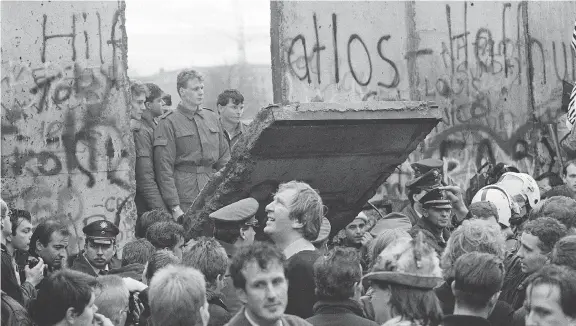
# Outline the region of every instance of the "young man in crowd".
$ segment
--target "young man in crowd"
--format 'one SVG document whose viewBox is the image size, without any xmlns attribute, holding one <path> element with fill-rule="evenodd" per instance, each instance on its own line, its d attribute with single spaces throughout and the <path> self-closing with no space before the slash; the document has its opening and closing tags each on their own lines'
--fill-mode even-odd
<svg viewBox="0 0 576 326">
<path fill-rule="evenodd" d="M 527 311 L 526 321 L 526 326 L 572 326 L 576 325 L 576 284 L 576 272 L 564 266 L 549 265 L 543 268 L 531 277 L 527 285 L 525 306 Z"/>
<path fill-rule="evenodd" d="M 111 222 L 106 220 L 93 221 L 82 229 L 85 236 L 85 248 L 76 258 L 72 264 L 71 269 L 86 273 L 93 276 L 106 275 L 113 269 L 120 267 L 120 261 L 113 256 L 116 254 L 116 237 L 119 233 L 118 227 Z"/>
<path fill-rule="evenodd" d="M 153 155 L 156 178 L 164 203 L 171 212 L 175 220 L 184 214 L 192 204 L 196 197 L 212 175 L 226 165 L 230 157 L 230 150 L 224 131 L 217 113 L 201 107 L 204 97 L 204 77 L 195 70 L 186 69 L 177 75 L 177 90 L 182 100 L 176 109 L 169 111 L 160 117 L 158 124 L 154 132 L 154 151 Z"/>
<path fill-rule="evenodd" d="M 557 220 L 549 217 L 541 217 L 525 224 L 520 240 L 520 247 L 516 255 L 518 258 L 522 274 L 516 275 L 513 279 L 508 269 L 500 299 L 510 304 L 514 310 L 519 309 L 524 302 L 526 294 L 527 277 L 536 272 L 549 263 L 549 256 L 557 241 L 566 235 L 567 231 L 566 227 Z"/>
<path fill-rule="evenodd" d="M 504 267 L 501 259 L 491 254 L 476 252 L 471 252 L 463 255 L 457 259 L 454 267 L 455 273 L 452 288 L 455 299 L 454 315 L 445 316 L 443 322 L 443 326 L 458 326 L 462 325 L 473 326 L 492 326 L 488 319 L 498 301 L 498 297 L 503 284 L 504 274 Z"/>
<path fill-rule="evenodd" d="M 36 296 L 36 292 L 35 287 L 41 282 L 44 277 L 44 263 L 40 261 L 37 265 L 31 268 L 27 265 L 24 266 L 25 281 L 21 280 L 19 268 L 16 261 L 15 256 L 18 251 L 25 253 L 29 250 L 30 241 L 32 234 L 31 216 L 29 212 L 23 210 L 13 209 L 9 212 L 9 217 L 11 228 L 9 235 L 5 238 L 5 242 L 2 246 L 2 255 L 1 286 L 3 291 L 21 304 L 26 307 L 30 304 L 30 300 Z"/>
<path fill-rule="evenodd" d="M 321 196 L 309 185 L 302 182 L 292 181 L 280 185 L 272 203 L 266 206 L 268 217 L 264 231 L 283 252 L 287 260 L 286 275 L 289 284 L 288 293 L 288 305 L 285 312 L 304 318 L 312 316 L 313 306 L 315 302 L 313 265 L 320 255 L 312 243 L 318 236 L 323 216 L 323 206 Z"/>
<path fill-rule="evenodd" d="M 87 274 L 71 270 L 65 269 L 60 271 L 55 272 L 45 279 L 38 293 L 37 299 L 33 302 L 30 312 L 33 319 L 37 325 L 48 326 L 72 325 L 85 326 L 99 325 L 100 326 L 113 326 L 113 324 L 107 317 L 95 312 L 99 309 L 95 304 L 95 290 L 98 286 L 96 278 Z"/>
<path fill-rule="evenodd" d="M 204 276 L 197 270 L 189 267 L 177 266 L 169 266 L 159 271 L 152 279 L 149 290 L 149 301 L 151 312 L 150 325 L 155 326 L 177 326 L 181 325 L 200 326 L 207 326 L 210 315 L 208 308 L 208 304 L 206 297 Z"/>
<path fill-rule="evenodd" d="M 136 191 L 134 200 L 136 207 L 138 216 L 142 215 L 143 213 L 156 208 L 165 208 L 155 177 L 153 162 L 153 142 L 154 138 L 153 134 L 156 126 L 156 118 L 162 115 L 162 110 L 163 102 L 162 98 L 163 92 L 157 85 L 151 83 L 147 84 L 133 83 L 130 89 L 131 94 L 132 126 L 136 155 L 135 166 Z"/>
<path fill-rule="evenodd" d="M 217 102 L 218 111 L 220 115 L 220 119 L 224 128 L 226 137 L 228 141 L 230 149 L 236 144 L 242 134 L 246 132 L 247 125 L 241 121 L 242 115 L 244 111 L 244 97 L 238 90 L 232 89 L 228 89 L 219 94 Z"/>
<path fill-rule="evenodd" d="M 183 249 L 185 245 L 184 228 L 179 224 L 172 221 L 168 221 L 164 222 L 159 222 L 151 225 L 146 234 L 147 240 L 158 250 L 162 250 L 166 249 L 173 252 L 180 260 L 182 257 Z"/>
<path fill-rule="evenodd" d="M 299 317 L 285 314 L 288 297 L 288 282 L 284 273 L 284 255 L 276 246 L 263 242 L 257 242 L 252 245 L 240 248 L 232 260 L 230 271 L 233 283 L 244 306 L 229 322 L 226 326 L 267 325 L 312 325 Z"/>
<path fill-rule="evenodd" d="M 362 286 L 361 282 L 362 274 L 358 252 L 352 248 L 344 248 L 336 247 L 323 256 L 318 259 L 314 265 L 314 272 L 316 289 L 316 293 L 319 301 L 314 305 L 314 315 L 306 320 L 316 326 L 346 326 L 350 325 L 359 326 L 375 326 L 379 324 L 365 318 L 363 312 L 362 307 L 358 301 L 362 291 Z"/>
<path fill-rule="evenodd" d="M 358 252 L 361 258 L 362 269 L 366 270 L 368 263 L 368 253 L 370 244 L 373 239 L 372 235 L 368 231 L 368 216 L 364 212 L 360 212 L 355 218 L 352 222 L 347 225 L 344 230 L 344 238 L 340 246 L 355 248 Z"/>
<path fill-rule="evenodd" d="M 206 283 L 206 296 L 209 306 L 210 319 L 207 326 L 216 326 L 223 325 L 228 322 L 232 316 L 225 304 L 223 300 L 222 290 L 225 285 L 225 275 L 228 268 L 228 257 L 226 252 L 222 246 L 213 238 L 207 238 L 203 237 L 198 239 L 189 251 L 184 254 L 182 262 L 183 265 L 197 269 L 204 275 Z"/>
</svg>

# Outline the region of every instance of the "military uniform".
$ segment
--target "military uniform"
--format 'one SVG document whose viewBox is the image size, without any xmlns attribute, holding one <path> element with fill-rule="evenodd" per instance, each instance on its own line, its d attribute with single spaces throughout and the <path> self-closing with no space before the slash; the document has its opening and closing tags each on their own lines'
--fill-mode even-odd
<svg viewBox="0 0 576 326">
<path fill-rule="evenodd" d="M 86 241 L 92 242 L 96 244 L 104 244 L 115 245 L 116 237 L 119 233 L 119 229 L 112 223 L 106 220 L 98 220 L 87 225 L 82 229 L 86 237 Z M 105 268 L 101 270 L 91 265 L 85 256 L 85 251 L 80 252 L 71 265 L 71 269 L 85 273 L 96 277 L 100 275 L 106 275 L 111 269 L 120 268 L 121 263 L 117 258 L 113 257 L 108 263 Z"/>
<path fill-rule="evenodd" d="M 412 237 L 416 236 L 418 232 L 422 232 L 424 236 L 425 241 L 435 249 L 440 256 L 445 249 L 450 233 L 447 228 L 441 228 L 430 222 L 427 218 L 423 217 L 412 228 L 409 233 Z M 443 208 L 452 208 L 451 201 L 446 196 L 445 191 L 437 189 L 433 189 L 423 196 L 420 200 L 425 209 L 430 207 Z"/>
<path fill-rule="evenodd" d="M 156 182 L 154 170 L 153 155 L 153 150 L 154 130 L 156 125 L 149 111 L 145 111 L 142 116 L 142 120 L 136 122 L 136 126 L 133 130 L 133 134 L 135 146 L 136 157 L 135 172 L 136 184 L 135 203 L 138 216 L 142 215 L 145 212 L 157 208 L 165 208 L 160 191 Z"/>
<path fill-rule="evenodd" d="M 226 164 L 230 158 L 229 146 L 224 131 L 217 114 L 207 109 L 200 109 L 194 112 L 186 108 L 181 102 L 176 109 L 161 116 L 157 127 L 154 132 L 154 166 L 156 174 L 156 178 L 164 203 L 171 209 L 178 205 L 185 213 L 196 197 L 212 175 Z"/>
<path fill-rule="evenodd" d="M 229 145 L 230 149 L 237 143 L 241 136 L 241 135 L 245 133 L 249 125 L 243 122 L 240 122 L 239 126 L 240 130 L 241 131 L 237 134 L 233 136 L 231 136 L 225 129 L 225 135 Z"/>
<path fill-rule="evenodd" d="M 226 224 L 228 227 L 233 226 L 240 228 L 244 225 L 249 225 L 253 226 L 256 221 L 254 216 L 258 210 L 259 206 L 258 201 L 252 198 L 247 198 L 221 208 L 218 210 L 210 214 L 209 217 L 214 220 L 216 228 L 225 226 Z M 233 314 L 239 311 L 243 304 L 239 299 L 236 293 L 231 277 L 227 274 L 225 280 L 226 285 L 222 291 L 222 299 L 228 311 Z M 223 241 L 215 237 L 225 249 L 230 260 L 235 253 L 237 249 L 235 244 Z"/>
</svg>

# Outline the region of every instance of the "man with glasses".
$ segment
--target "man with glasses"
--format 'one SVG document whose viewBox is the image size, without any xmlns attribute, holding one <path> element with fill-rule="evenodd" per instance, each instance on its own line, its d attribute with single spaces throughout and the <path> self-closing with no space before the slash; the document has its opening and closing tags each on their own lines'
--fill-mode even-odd
<svg viewBox="0 0 576 326">
<path fill-rule="evenodd" d="M 229 89 L 222 92 L 218 97 L 217 103 L 218 111 L 230 148 L 238 141 L 241 135 L 245 132 L 247 125 L 240 120 L 244 111 L 244 96 L 237 90 L 233 89 Z"/>
<path fill-rule="evenodd" d="M 214 233 L 214 237 L 222 246 L 226 251 L 228 258 L 232 258 L 238 249 L 244 246 L 250 245 L 254 242 L 255 232 L 254 228 L 258 224 L 255 215 L 259 207 L 258 201 L 253 198 L 247 198 L 221 208 L 208 216 L 214 221 L 215 226 Z M 229 312 L 235 314 L 243 306 L 237 295 L 230 276 L 226 272 L 225 286 L 222 290 L 223 300 Z"/>
<path fill-rule="evenodd" d="M 165 204 L 170 210 L 175 220 L 184 214 L 192 204 L 196 197 L 214 173 L 224 167 L 230 158 L 229 145 L 217 113 L 201 107 L 204 95 L 204 78 L 198 71 L 187 69 L 178 74 L 177 81 L 177 90 L 182 100 L 175 110 L 169 111 L 160 117 L 158 125 L 154 132 L 154 167 L 156 174 L 156 180 Z"/>
</svg>

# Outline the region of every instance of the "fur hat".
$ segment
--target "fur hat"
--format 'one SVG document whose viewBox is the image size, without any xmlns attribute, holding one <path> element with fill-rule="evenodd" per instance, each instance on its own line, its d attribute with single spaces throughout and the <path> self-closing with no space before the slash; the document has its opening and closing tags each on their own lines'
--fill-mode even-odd
<svg viewBox="0 0 576 326">
<path fill-rule="evenodd" d="M 439 259 L 435 250 L 425 243 L 423 234 L 419 232 L 414 239 L 410 239 L 402 238 L 395 241 L 389 246 L 378 256 L 371 272 L 364 276 L 365 279 L 406 286 L 424 289 L 432 289 L 443 283 L 442 273 L 439 264 Z"/>
</svg>

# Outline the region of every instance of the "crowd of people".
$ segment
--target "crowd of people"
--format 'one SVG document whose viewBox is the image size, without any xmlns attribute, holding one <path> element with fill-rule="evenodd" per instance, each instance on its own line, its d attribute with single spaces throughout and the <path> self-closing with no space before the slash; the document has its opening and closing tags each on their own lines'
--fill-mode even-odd
<svg viewBox="0 0 576 326">
<path fill-rule="evenodd" d="M 35 225 L 31 214 L 1 202 L 1 263 L 2 325 L 140 325 L 163 326 L 181 325 L 214 326 L 296 325 L 475 326 L 576 326 L 576 160 L 565 163 L 562 177 L 548 173 L 535 178 L 503 163 L 492 166 L 487 174 L 478 176 L 465 193 L 443 174 L 443 160 L 429 159 L 411 164 L 416 177 L 407 184 L 409 205 L 399 212 L 384 213 L 375 206 L 368 206 L 341 230 L 333 230 L 320 193 L 308 184 L 300 181 L 260 185 L 249 196 L 213 212 L 209 217 L 214 223 L 213 237 L 189 238 L 182 224 L 185 212 L 212 174 L 228 162 L 233 147 L 247 128 L 241 121 L 243 98 L 236 90 L 226 90 L 218 97 L 218 111 L 201 108 L 203 97 L 203 76 L 192 69 L 178 74 L 177 89 L 182 100 L 175 109 L 166 109 L 170 100 L 157 85 L 134 83 L 131 87 L 132 127 L 136 146 L 137 214 L 133 240 L 124 245 L 120 255 L 117 242 L 118 226 L 107 220 L 95 220 L 83 227 L 84 250 L 72 255 L 67 248 L 71 237 L 69 226 L 57 220 L 45 220 Z"/>
</svg>

